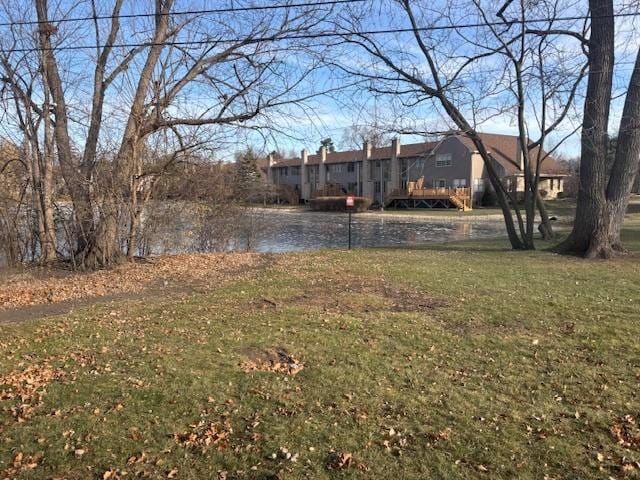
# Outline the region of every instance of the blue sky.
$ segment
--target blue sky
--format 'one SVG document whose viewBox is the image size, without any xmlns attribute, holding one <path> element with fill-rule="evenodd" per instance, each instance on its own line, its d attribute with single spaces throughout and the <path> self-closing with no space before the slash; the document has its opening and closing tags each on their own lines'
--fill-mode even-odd
<svg viewBox="0 0 640 480">
<path fill-rule="evenodd" d="M 219 146 L 218 156 L 229 159 L 248 143 L 262 150 L 298 151 L 303 148 L 315 150 L 322 138 L 331 137 L 340 146 L 346 131 L 353 125 L 366 126 L 375 123 L 391 131 L 401 123 L 425 130 L 445 130 L 450 124 L 437 105 L 427 100 L 412 108 L 400 105 L 397 98 L 387 95 L 376 97 L 361 85 L 308 99 L 301 103 L 280 108 L 246 125 L 255 129 L 220 129 L 212 134 Z M 313 31 L 331 31 L 343 27 L 347 19 L 355 17 L 357 28 L 371 30 L 407 27 L 407 19 L 391 0 L 371 0 L 351 5 L 335 7 L 331 21 L 317 24 Z M 278 45 L 292 50 L 279 52 L 282 72 L 288 71 L 293 77 L 314 62 L 329 60 L 349 66 L 384 73 L 360 48 L 339 43 L 331 48 L 321 47 L 310 48 L 313 54 L 303 53 L 294 41 L 289 40 Z M 87 105 L 91 90 L 91 50 L 59 52 L 58 57 L 69 79 L 66 86 L 75 119 L 75 137 L 82 143 Z M 470 8 L 454 8 L 468 4 L 467 0 L 444 0 L 415 1 L 422 6 L 418 23 L 422 26 L 474 23 L 478 17 Z M 623 91 L 629 79 L 632 61 L 639 44 L 638 17 L 617 20 L 616 93 Z M 214 25 L 232 21 L 219 36 L 240 34 L 243 29 L 260 23 L 262 11 L 231 14 L 208 14 L 192 20 L 180 38 L 193 38 L 204 31 L 211 32 Z M 473 33 L 472 29 L 440 31 L 428 39 L 441 63 L 442 71 L 453 68 L 461 56 L 479 50 L 468 45 L 462 37 Z M 133 89 L 135 75 L 125 75 L 107 97 L 106 131 L 119 132 Z M 325 66 L 319 68 L 302 82 L 292 97 L 300 97 L 352 84 L 356 79 Z M 386 34 L 374 37 L 378 43 L 406 61 L 422 75 L 426 75 L 426 65 L 411 34 Z M 465 113 L 472 116 L 468 93 L 491 87 L 481 73 L 499 68 L 497 61 L 492 58 L 481 62 L 474 74 L 467 77 L 460 87 L 460 104 Z M 211 91 L 195 84 L 173 109 L 174 114 L 189 112 L 199 114 L 212 103 Z M 61 45 L 92 44 L 91 24 L 86 22 L 61 23 Z M 513 134 L 517 132 L 513 114 L 486 115 L 477 126 L 482 131 Z M 175 10 L 181 11 L 257 4 L 270 5 L 265 1 L 238 1 L 176 0 Z M 123 19 L 123 42 L 138 42 L 148 39 L 152 18 Z M 85 16 L 90 10 L 88 1 L 50 0 L 51 17 Z M 558 38 L 557 42 L 574 66 L 584 60 L 579 48 L 569 40 Z M 5 2 L 14 19 L 34 18 L 34 11 L 26 1 L 17 5 Z M 137 1 L 125 0 L 122 14 L 151 12 L 151 0 Z M 483 109 L 508 105 L 508 94 L 479 95 Z M 575 134 L 558 150 L 569 157 L 579 154 L 579 134 Z M 558 0 L 566 4 L 568 14 L 584 14 L 587 10 L 584 0 Z M 580 124 L 578 118 L 561 126 L 553 141 L 564 136 Z M 613 105 L 611 132 L 615 131 L 622 105 L 621 96 Z M 99 14 L 110 14 L 112 1 L 98 1 Z M 104 148 L 116 148 L 117 134 L 103 137 Z M 482 1 L 490 13 L 496 11 L 502 0 Z M 417 135 L 403 135 L 404 143 L 421 140 Z M 438 16 L 445 8 L 450 8 L 450 19 Z M 582 98 L 578 97 L 575 110 L 579 116 Z M 536 119 L 531 111 L 529 118 L 532 130 Z M 139 69 L 144 56 L 130 70 Z M 281 13 L 271 11 L 273 21 Z M 23 26 L 27 34 L 34 26 Z M 106 30 L 107 22 L 101 21 L 102 30 Z M 617 5 L 617 11 L 624 11 L 623 5 Z M 309 47 L 318 41 L 308 40 Z M 4 21 L 10 20 L 3 11 Z"/>
<path fill-rule="evenodd" d="M 355 123 L 367 123 L 367 118 L 382 117 L 378 122 L 391 128 L 398 122 L 389 111 L 416 125 L 422 122 L 425 130 L 437 130 L 442 126 L 451 124 L 438 105 L 427 101 L 416 107 L 404 109 L 401 114 L 396 100 L 387 95 L 374 100 L 364 88 L 348 90 L 348 94 L 337 99 L 325 99 L 317 102 L 314 109 L 315 119 L 297 124 L 298 136 L 309 140 L 297 143 L 285 138 L 280 140 L 280 144 L 298 150 L 301 146 L 316 148 L 320 139 L 329 136 L 336 140 L 340 140 L 345 130 Z M 640 40 L 638 33 L 638 18 L 616 19 L 616 63 L 614 89 L 616 95 L 611 114 L 611 132 L 615 134 L 621 111 L 624 97 L 620 95 L 626 88 Z M 557 152 L 565 156 L 572 157 L 579 155 L 580 143 L 579 129 L 574 135 L 570 133 L 579 127 L 583 99 L 581 95 L 587 82 L 583 82 L 579 89 L 572 118 L 564 122 L 550 138 L 548 148 L 553 148 L 562 140 Z M 393 2 L 374 2 L 380 10 L 370 18 L 363 15 L 363 19 L 357 26 L 361 29 L 373 30 L 407 26 L 407 20 Z M 479 18 L 476 11 L 454 9 L 452 18 L 438 18 L 436 13 L 457 2 L 422 2 L 430 6 L 418 23 L 425 26 L 476 23 Z M 393 52 L 398 52 L 397 59 L 408 53 L 417 53 L 408 57 L 416 62 L 411 66 L 421 72 L 424 70 L 424 58 L 420 56 L 415 40 L 410 34 L 386 34 L 376 36 L 376 43 Z M 447 31 L 435 35 L 433 46 L 442 51 L 435 55 L 441 58 L 454 54 L 460 56 L 479 49 L 466 46 L 463 36 L 474 34 L 473 29 L 462 29 L 458 32 Z M 517 127 L 515 115 L 507 113 L 488 115 L 476 125 L 479 130 L 498 133 L 517 134 Z M 585 61 L 577 40 L 557 36 L 554 41 L 558 48 L 563 50 L 563 63 L 567 70 L 574 70 Z M 337 50 L 348 66 L 360 65 L 376 72 L 369 62 L 369 57 L 361 50 L 348 45 Z M 567 2 L 563 16 L 584 15 L 587 11 L 585 2 Z M 509 94 L 492 95 L 478 103 L 484 108 L 510 102 Z M 532 136 L 536 136 L 535 115 L 532 107 L 537 105 L 534 98 L 528 109 L 528 118 Z M 490 71 L 494 68 L 501 69 L 496 60 L 491 58 L 480 63 L 478 69 Z M 554 27 L 578 28 L 580 21 L 555 22 Z M 495 12 L 500 2 L 483 2 L 489 12 Z M 472 77 L 464 88 L 472 90 L 481 83 Z M 419 141 L 419 136 L 403 135 L 403 142 Z M 448 64 L 456 65 L 456 59 L 442 61 L 441 65 L 445 70 Z M 630 12 L 619 4 L 616 12 Z M 545 14 L 538 12 L 534 18 L 543 18 Z M 537 22 L 538 29 L 546 24 Z M 464 102 L 460 102 L 464 112 L 466 106 Z M 471 108 L 466 108 L 469 119 Z M 358 6 L 362 10 L 370 7 Z M 495 16 L 489 20 L 498 20 Z"/>
</svg>

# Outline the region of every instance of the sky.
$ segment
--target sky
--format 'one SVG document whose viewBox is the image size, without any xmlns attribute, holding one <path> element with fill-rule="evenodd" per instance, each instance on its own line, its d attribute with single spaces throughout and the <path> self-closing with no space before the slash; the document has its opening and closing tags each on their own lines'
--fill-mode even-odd
<svg viewBox="0 0 640 480">
<path fill-rule="evenodd" d="M 371 87 L 390 86 L 394 83 L 367 82 L 344 72 L 341 67 L 385 77 L 389 68 L 375 61 L 360 47 L 329 38 L 283 40 L 274 45 L 275 51 L 261 53 L 263 59 L 272 52 L 277 58 L 273 71 L 261 85 L 261 94 L 271 95 L 303 78 L 285 98 L 305 100 L 279 106 L 236 128 L 219 128 L 210 136 L 218 146 L 216 156 L 231 160 L 235 152 L 249 145 L 261 152 L 315 150 L 323 138 L 331 137 L 338 147 L 347 147 L 346 133 L 354 125 L 365 127 L 375 124 L 392 134 L 399 127 L 422 131 L 447 130 L 452 126 L 437 104 L 419 95 L 373 95 Z M 515 134 L 517 130 L 509 92 L 499 89 L 496 72 L 501 71 L 502 60 L 490 57 L 472 65 L 454 88 L 453 97 L 467 116 L 478 120 L 478 129 L 487 132 Z M 310 27 L 311 32 L 333 32 L 351 28 L 361 31 L 402 28 L 409 26 L 407 18 L 392 0 L 366 0 L 319 9 L 329 16 Z M 258 26 L 277 24 L 285 10 L 274 10 L 177 16 L 176 21 L 191 19 L 177 40 L 210 39 L 228 39 Z M 65 86 L 74 120 L 74 137 L 80 145 L 86 128 L 92 81 L 90 65 L 94 57 L 93 49 L 55 52 L 68 79 Z M 445 76 L 459 66 L 465 56 L 480 52 L 491 40 L 474 47 L 469 41 L 486 35 L 486 29 L 458 28 L 425 32 L 423 38 L 437 60 L 439 69 Z M 115 148 L 135 85 L 135 74 L 142 66 L 144 56 L 140 56 L 115 83 L 106 98 L 105 133 L 101 141 L 106 149 Z M 230 94 L 222 85 L 234 75 L 230 63 L 214 71 L 217 81 L 215 89 L 205 82 L 195 83 L 186 89 L 169 112 L 177 116 L 187 114 L 203 115 L 217 106 L 215 99 Z M 478 23 L 478 13 L 468 7 L 468 0 L 416 0 L 418 26 L 437 27 Z M 372 36 L 378 46 L 410 71 L 429 82 L 429 71 L 415 39 L 408 33 L 389 33 Z M 632 61 L 640 43 L 638 16 L 616 20 L 616 93 L 622 92 L 628 82 Z M 95 39 L 91 21 L 72 21 L 59 24 L 58 45 L 63 46 L 92 46 Z M 240 0 L 176 0 L 174 11 L 191 11 L 204 9 L 274 4 L 266 1 Z M 133 44 L 149 39 L 152 18 L 124 18 L 120 42 Z M 50 0 L 50 16 L 55 19 L 86 16 L 90 11 L 90 1 Z M 26 0 L 16 3 L 0 0 L 0 21 L 5 23 L 34 18 L 32 3 Z M 571 70 L 584 61 L 579 45 L 571 39 L 557 37 L 553 45 L 562 55 L 562 69 Z M 550 141 L 555 142 L 579 127 L 583 84 L 575 101 L 575 118 L 564 123 Z M 0 26 L 0 37 L 6 48 L 12 30 L 22 32 L 25 47 L 31 46 L 34 25 L 11 26 Z M 152 0 L 124 0 L 122 15 L 151 12 Z M 572 158 L 579 154 L 579 132 L 568 138 L 557 151 Z M 586 11 L 585 0 L 559 0 L 568 15 L 583 15 Z M 611 128 L 613 134 L 622 108 L 623 95 L 618 97 L 613 106 Z M 492 22 L 502 0 L 483 1 Z M 99 15 L 109 15 L 113 1 L 97 1 Z M 531 132 L 535 135 L 535 116 L 532 102 L 527 111 Z M 421 140 L 421 135 L 402 134 L 403 144 Z M 297 7 L 290 11 L 290 15 L 307 15 L 309 8 Z M 100 20 L 101 39 L 105 38 L 108 20 Z M 207 46 L 200 45 L 184 54 L 195 54 Z M 576 27 L 576 21 L 565 21 L 557 25 Z M 6 135 L 12 124 L 3 121 L 2 127 Z M 629 12 L 628 8 L 619 3 L 616 11 Z M 122 47 L 117 54 L 124 55 L 128 48 Z M 303 72 L 312 67 L 313 71 L 306 76 Z M 529 15 L 544 16 L 538 11 Z"/>
<path fill-rule="evenodd" d="M 327 137 L 340 140 L 350 125 L 367 122 L 367 118 L 378 119 L 375 123 L 386 125 L 391 129 L 400 123 L 393 115 L 399 116 L 419 131 L 421 122 L 424 130 L 447 130 L 451 123 L 437 104 L 428 100 L 407 109 L 398 105 L 398 101 L 388 95 L 374 97 L 362 86 L 348 90 L 347 98 L 318 101 L 314 109 L 316 119 L 299 124 L 300 136 L 309 140 L 296 143 L 282 138 L 281 143 L 295 150 L 301 147 L 316 148 L 320 139 Z M 622 94 L 626 89 L 640 41 L 637 17 L 616 19 L 616 65 L 614 77 L 614 92 L 616 96 L 611 113 L 611 133 L 615 134 L 620 117 L 624 98 Z M 424 34 L 425 43 L 434 49 L 434 57 L 440 60 L 439 67 L 444 72 L 459 64 L 461 56 L 479 52 L 478 48 L 465 46 L 465 39 L 483 33 L 473 28 Z M 567 157 L 578 157 L 580 149 L 580 135 L 579 130 L 585 80 L 578 89 L 571 118 L 564 122 L 549 139 L 548 149 L 558 146 L 557 153 Z M 391 58 L 406 62 L 424 78 L 431 78 L 412 34 L 400 34 L 375 35 L 375 43 L 390 53 Z M 479 22 L 477 12 L 457 10 L 454 2 L 416 2 L 429 7 L 417 21 L 420 26 L 445 26 L 455 24 L 473 24 Z M 356 25 L 361 30 L 377 30 L 408 26 L 407 21 L 398 8 L 386 2 L 376 2 L 382 10 L 371 16 L 361 15 L 363 20 Z M 516 118 L 508 108 L 506 112 L 487 112 L 477 126 L 480 131 L 509 134 L 518 134 Z M 554 37 L 553 48 L 562 51 L 562 67 L 575 73 L 585 60 L 581 47 L 575 39 L 566 37 Z M 362 50 L 349 45 L 338 49 L 343 64 L 383 75 L 388 70 L 370 61 L 370 56 Z M 483 99 L 473 98 L 474 108 L 468 108 L 463 98 L 459 103 L 469 118 L 473 118 L 472 110 L 493 109 L 513 105 L 513 97 L 504 92 L 496 93 L 495 89 L 489 86 L 491 94 Z M 534 97 L 528 105 L 527 116 L 532 139 L 537 135 L 535 111 L 539 111 L 539 99 Z M 562 16 L 581 16 L 587 11 L 583 1 L 567 1 Z M 476 70 L 501 71 L 502 62 L 492 57 L 481 62 Z M 462 89 L 473 91 L 485 82 L 476 75 L 472 75 Z M 555 21 L 554 28 L 580 28 L 581 20 Z M 401 135 L 403 143 L 421 140 L 420 135 Z M 498 11 L 494 6 L 503 2 L 483 2 L 489 13 Z M 549 71 L 561 67 L 559 61 L 547 62 Z M 545 18 L 544 12 L 533 12 L 528 18 Z M 453 9 L 445 19 L 440 15 L 448 6 Z M 629 9 L 618 4 L 615 11 L 628 13 Z M 565 105 L 564 96 L 558 98 L 559 106 Z M 534 23 L 539 29 L 547 23 Z M 488 20 L 498 21 L 495 15 Z M 567 84 L 573 78 L 567 75 Z"/>
</svg>

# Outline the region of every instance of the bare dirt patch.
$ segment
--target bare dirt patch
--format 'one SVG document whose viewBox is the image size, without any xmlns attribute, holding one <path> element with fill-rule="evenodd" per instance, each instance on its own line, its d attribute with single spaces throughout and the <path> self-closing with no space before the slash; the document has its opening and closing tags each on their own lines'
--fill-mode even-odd
<svg viewBox="0 0 640 480">
<path fill-rule="evenodd" d="M 247 347 L 237 352 L 247 359 L 240 363 L 240 368 L 246 372 L 255 371 L 264 371 L 282 373 L 289 375 L 296 375 L 304 368 L 304 364 L 295 359 L 284 347 L 276 347 L 264 349 L 253 347 Z"/>
<path fill-rule="evenodd" d="M 317 281 L 305 288 L 305 292 L 301 294 L 286 300 L 286 305 L 299 305 L 316 307 L 329 312 L 343 313 L 398 312 L 418 312 L 429 313 L 441 307 L 446 306 L 446 302 L 442 299 L 435 298 L 419 290 L 389 285 L 385 281 L 363 278 L 343 278 L 339 284 L 334 281 Z"/>
<path fill-rule="evenodd" d="M 447 306 L 448 302 L 444 299 L 435 297 L 418 288 L 405 286 L 386 278 L 378 269 L 369 275 L 353 275 L 347 262 L 339 262 L 329 265 L 320 258 L 305 258 L 305 262 L 301 262 L 295 255 L 274 257 L 273 267 L 290 277 L 298 279 L 304 286 L 301 293 L 284 299 L 262 298 L 252 304 L 261 309 L 297 306 L 316 308 L 329 313 L 341 314 L 387 312 L 431 313 L 437 309 Z"/>
</svg>

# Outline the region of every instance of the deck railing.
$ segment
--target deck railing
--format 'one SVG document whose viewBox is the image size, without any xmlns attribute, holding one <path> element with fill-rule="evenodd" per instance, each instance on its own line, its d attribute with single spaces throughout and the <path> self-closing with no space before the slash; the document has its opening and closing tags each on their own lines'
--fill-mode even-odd
<svg viewBox="0 0 640 480">
<path fill-rule="evenodd" d="M 471 189 L 467 187 L 443 187 L 421 188 L 417 188 L 411 184 L 415 182 L 409 182 L 406 190 L 402 189 L 395 189 L 390 195 L 417 197 L 447 197 L 456 196 L 462 198 L 471 198 Z"/>
</svg>

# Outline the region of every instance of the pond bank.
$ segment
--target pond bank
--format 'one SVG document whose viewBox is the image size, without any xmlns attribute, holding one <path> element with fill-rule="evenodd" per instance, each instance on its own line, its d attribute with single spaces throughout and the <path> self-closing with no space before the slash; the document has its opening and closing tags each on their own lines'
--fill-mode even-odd
<svg viewBox="0 0 640 480">
<path fill-rule="evenodd" d="M 477 210 L 469 212 L 458 212 L 454 210 L 449 211 L 445 210 L 431 211 L 408 211 L 388 210 L 384 211 L 372 210 L 355 214 L 359 218 L 386 219 L 409 220 L 414 220 L 430 222 L 461 222 L 465 223 L 474 222 L 503 222 L 503 215 L 494 209 L 490 209 L 490 213 L 481 213 Z M 257 210 L 268 213 L 283 213 L 298 214 L 303 213 L 316 214 L 321 213 L 326 214 L 343 215 L 347 212 L 316 212 L 306 207 L 301 206 L 279 207 L 262 207 Z"/>
<path fill-rule="evenodd" d="M 268 260 L 242 277 L 230 273 L 228 283 L 219 282 L 215 270 L 236 256 L 194 255 L 188 268 L 210 265 L 212 276 L 188 294 L 172 295 L 178 261 L 168 264 L 158 279 L 167 290 L 130 301 L 88 306 L 42 320 L 1 324 L 0 381 L 5 395 L 0 401 L 0 478 L 203 478 L 234 479 L 313 478 L 319 480 L 381 478 L 489 478 L 493 479 L 608 478 L 636 477 L 638 452 L 632 444 L 637 435 L 637 379 L 640 354 L 640 304 L 637 293 L 640 276 L 637 260 L 583 261 L 542 250 L 526 252 L 510 250 L 506 241 L 486 240 L 407 248 L 340 250 L 256 256 Z M 625 230 L 625 247 L 640 252 L 640 238 L 637 227 Z"/>
<path fill-rule="evenodd" d="M 487 222 L 500 223 L 504 222 L 504 218 L 501 212 L 496 209 L 477 209 L 466 212 L 459 212 L 455 210 L 446 210 L 388 210 L 382 211 L 376 210 L 372 210 L 355 214 L 358 218 L 387 219 L 410 221 L 435 222 L 458 223 L 482 223 Z M 256 210 L 261 212 L 272 213 L 295 214 L 307 213 L 312 214 L 322 213 L 338 215 L 343 215 L 347 212 L 315 212 L 303 206 L 298 207 L 294 206 L 282 207 L 261 207 Z M 564 223 L 572 221 L 573 217 L 570 215 L 556 215 L 558 221 Z"/>
</svg>

